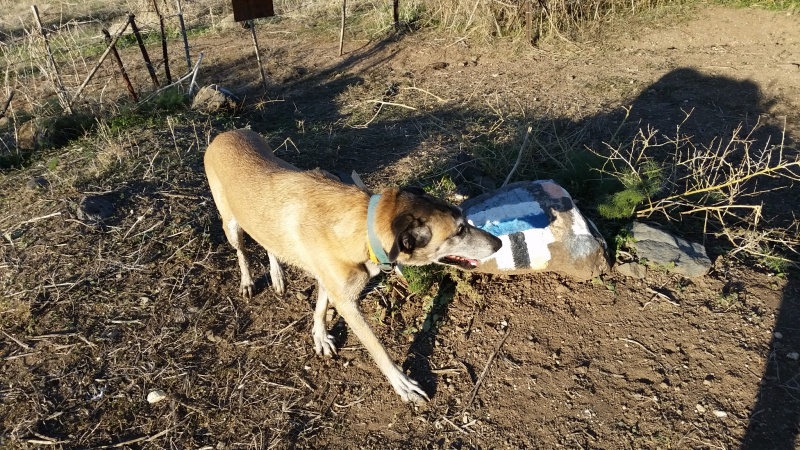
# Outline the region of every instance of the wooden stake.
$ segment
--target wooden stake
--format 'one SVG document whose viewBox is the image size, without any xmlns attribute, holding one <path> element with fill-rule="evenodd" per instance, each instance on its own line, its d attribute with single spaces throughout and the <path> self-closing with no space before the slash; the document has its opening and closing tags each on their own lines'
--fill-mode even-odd
<svg viewBox="0 0 800 450">
<path fill-rule="evenodd" d="M 141 35 L 137 26 L 135 22 L 135 14 L 129 14 L 129 22 L 131 26 L 136 39 L 139 46 L 148 71 L 151 77 L 154 87 L 158 88 L 159 84 L 155 71 L 152 65 L 142 39 Z"/>
<path fill-rule="evenodd" d="M 123 63 L 114 44 L 111 48 L 112 48 L 112 53 L 120 71 L 123 79 L 126 85 L 126 87 L 131 97 L 134 102 L 138 101 L 138 96 L 133 87 L 126 71 L 123 64 Z M 101 30 L 105 37 L 107 43 L 111 45 L 112 37 L 106 28 Z"/>
<path fill-rule="evenodd" d="M 48 56 L 48 62 L 54 74 L 50 74 L 51 81 L 53 82 L 59 102 L 68 114 L 72 114 L 73 112 L 70 105 L 71 103 L 62 82 L 58 68 L 54 60 L 47 35 L 47 34 L 42 25 L 39 14 L 38 9 L 36 5 L 31 5 L 33 14 L 40 32 L 43 37 L 45 46 Z"/>
<path fill-rule="evenodd" d="M 14 96 L 15 91 L 11 90 L 8 97 L 3 107 L 0 111 L 0 118 L 4 117 L 6 113 L 10 106 L 12 100 Z"/>
<path fill-rule="evenodd" d="M 181 33 L 183 39 L 186 58 L 188 70 L 192 68 L 190 53 L 186 31 L 182 10 L 182 5 L 181 0 L 177 0 L 178 15 Z"/>
<path fill-rule="evenodd" d="M 159 9 L 157 4 L 158 0 L 153 0 L 154 9 L 159 19 L 161 36 L 163 58 L 166 78 L 168 85 L 172 83 L 171 75 L 169 67 L 168 51 L 167 44 L 167 38 L 165 32 L 164 23 L 164 19 Z"/>
<path fill-rule="evenodd" d="M 70 102 L 70 104 L 80 98 L 82 92 L 88 84 L 108 55 L 114 48 L 117 41 L 127 27 L 130 21 L 123 24 L 119 31 L 115 34 L 104 53 L 101 56 L 97 63 L 77 90 L 74 96 Z"/>
<path fill-rule="evenodd" d="M 251 31 L 252 39 L 254 44 L 256 55 L 261 77 L 265 92 L 266 92 L 267 88 L 267 83 L 262 63 L 260 56 L 260 52 L 255 29 L 255 23 L 253 20 L 249 20 L 248 23 Z"/>
<path fill-rule="evenodd" d="M 525 6 L 526 4 L 525 10 L 526 24 L 525 22 L 526 30 L 526 38 L 528 44 L 533 44 L 532 39 L 532 8 L 531 4 L 532 0 L 525 0 Z"/>
<path fill-rule="evenodd" d="M 339 56 L 343 56 L 343 41 L 345 28 L 346 10 L 346 0 L 342 0 L 341 21 L 340 35 L 339 46 Z"/>
<path fill-rule="evenodd" d="M 393 0 L 393 20 L 395 29 L 396 31 L 399 27 L 399 0 Z"/>
</svg>

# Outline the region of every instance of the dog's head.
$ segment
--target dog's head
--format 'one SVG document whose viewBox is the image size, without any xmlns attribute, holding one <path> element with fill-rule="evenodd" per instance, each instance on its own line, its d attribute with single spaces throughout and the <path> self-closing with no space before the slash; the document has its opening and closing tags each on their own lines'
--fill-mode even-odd
<svg viewBox="0 0 800 450">
<path fill-rule="evenodd" d="M 391 260 L 406 265 L 424 265 L 435 263 L 453 266 L 465 270 L 475 269 L 481 260 L 488 257 L 500 249 L 502 243 L 498 238 L 469 224 L 460 209 L 417 188 L 389 189 L 383 194 L 391 203 L 392 208 L 384 209 L 392 214 L 383 218 L 391 222 L 391 231 L 393 235 L 393 244 L 388 255 Z"/>
</svg>

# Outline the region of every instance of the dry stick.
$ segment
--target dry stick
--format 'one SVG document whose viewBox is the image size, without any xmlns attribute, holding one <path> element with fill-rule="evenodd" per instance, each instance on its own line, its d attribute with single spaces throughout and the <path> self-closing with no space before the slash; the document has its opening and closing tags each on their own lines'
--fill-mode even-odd
<svg viewBox="0 0 800 450">
<path fill-rule="evenodd" d="M 78 99 L 79 99 L 83 91 L 106 58 L 114 48 L 117 41 L 127 27 L 130 22 L 125 22 L 118 32 L 114 36 L 105 51 L 101 56 L 97 63 L 77 90 L 70 103 L 70 105 Z"/>
<path fill-rule="evenodd" d="M 399 0 L 393 0 L 393 20 L 395 29 L 396 31 L 399 27 Z"/>
<path fill-rule="evenodd" d="M 195 82 L 199 67 L 200 63 L 202 60 L 203 56 L 203 52 L 201 52 L 195 67 L 193 71 L 193 74 L 189 85 L 189 89 L 188 91 L 189 95 L 192 95 L 196 86 Z"/>
<path fill-rule="evenodd" d="M 464 408 L 468 408 L 472 403 L 477 392 L 484 380 L 488 373 L 489 369 L 492 365 L 493 361 L 499 352 L 502 346 L 508 337 L 510 333 L 510 324 L 507 329 L 505 334 L 497 346 L 494 352 L 490 357 L 485 366 L 482 372 L 470 393 L 468 401 L 464 404 Z"/>
<path fill-rule="evenodd" d="M 169 65 L 167 43 L 167 39 L 165 34 L 164 23 L 164 19 L 159 9 L 157 4 L 158 0 L 153 0 L 153 4 L 157 15 L 159 19 L 161 36 L 163 58 L 166 78 L 168 84 L 172 84 L 171 72 L 170 74 Z"/>
<path fill-rule="evenodd" d="M 532 0 L 525 0 L 525 4 L 526 8 L 525 7 L 526 33 L 527 44 L 532 44 L 532 8 L 531 4 Z"/>
<path fill-rule="evenodd" d="M 144 441 L 149 442 L 154 440 L 166 434 L 173 430 L 170 427 L 154 435 L 150 436 L 145 436 L 113 444 L 97 447 L 102 449 L 109 448 L 117 448 Z"/>
<path fill-rule="evenodd" d="M 32 348 L 26 344 L 18 340 L 4 331 L 0 330 L 5 336 L 24 349 L 29 351 L 33 349 Z"/>
<path fill-rule="evenodd" d="M 41 22 L 37 6 L 32 4 L 32 10 L 39 30 L 44 40 L 45 48 L 48 55 L 48 62 L 53 71 L 54 77 L 51 74 L 51 81 L 53 82 L 59 102 L 68 114 L 72 114 L 71 103 L 69 100 L 56 64 L 53 57 L 46 31 L 44 29 Z"/>
<path fill-rule="evenodd" d="M 523 143 L 521 147 L 514 165 L 505 180 L 501 186 L 502 187 L 508 184 L 512 176 L 517 169 L 521 161 L 523 153 L 527 145 L 528 139 L 532 129 L 531 125 L 527 129 L 525 137 Z"/>
<path fill-rule="evenodd" d="M 343 42 L 345 26 L 346 12 L 346 0 L 342 0 L 341 19 L 340 35 L 339 44 L 339 56 L 343 56 Z"/>
<path fill-rule="evenodd" d="M 0 112 L 0 118 L 4 117 L 6 113 L 10 106 L 12 100 L 14 96 L 15 91 L 11 90 L 8 97 L 1 111 Z"/>
<path fill-rule="evenodd" d="M 155 71 L 150 60 L 146 49 L 143 42 L 141 35 L 137 26 L 135 22 L 135 14 L 129 14 L 129 22 L 142 54 L 148 71 L 150 75 L 154 85 L 154 87 L 159 88 L 159 83 Z"/>
<path fill-rule="evenodd" d="M 183 39 L 186 58 L 187 63 L 187 67 L 190 71 L 192 67 L 189 46 L 186 31 L 185 24 L 182 11 L 182 5 L 181 0 L 177 0 L 178 15 L 181 33 Z"/>
<path fill-rule="evenodd" d="M 112 53 L 126 85 L 126 87 L 133 101 L 135 102 L 138 100 L 138 96 L 133 87 L 126 71 L 123 63 L 115 46 L 112 46 Z M 110 34 L 106 28 L 101 30 L 105 37 L 106 42 L 110 44 L 112 39 Z"/>
<path fill-rule="evenodd" d="M 252 19 L 247 22 L 249 22 L 252 38 L 254 45 L 258 64 L 263 85 L 265 92 L 267 89 L 267 83 L 262 63 L 260 56 L 260 52 L 255 27 L 255 23 Z"/>
</svg>

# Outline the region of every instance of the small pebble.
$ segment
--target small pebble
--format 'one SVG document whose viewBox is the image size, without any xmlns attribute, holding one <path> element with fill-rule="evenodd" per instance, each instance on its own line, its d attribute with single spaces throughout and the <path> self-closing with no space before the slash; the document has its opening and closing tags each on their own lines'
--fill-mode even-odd
<svg viewBox="0 0 800 450">
<path fill-rule="evenodd" d="M 782 339 L 783 336 L 781 332 L 776 331 L 774 334 L 775 339 Z"/>
<path fill-rule="evenodd" d="M 787 356 L 789 359 L 797 361 L 799 358 L 800 360 L 800 353 L 796 352 L 791 352 L 787 354 Z"/>
<path fill-rule="evenodd" d="M 160 390 L 154 390 L 150 392 L 149 392 L 147 396 L 147 399 L 148 403 L 153 404 L 161 401 L 166 398 L 166 394 L 164 391 Z"/>
<path fill-rule="evenodd" d="M 723 418 L 727 417 L 727 413 L 724 411 L 718 410 L 714 410 L 713 413 L 717 418 Z"/>
<path fill-rule="evenodd" d="M 695 409 L 698 413 L 702 414 L 706 412 L 706 410 L 701 404 L 697 404 Z"/>
</svg>

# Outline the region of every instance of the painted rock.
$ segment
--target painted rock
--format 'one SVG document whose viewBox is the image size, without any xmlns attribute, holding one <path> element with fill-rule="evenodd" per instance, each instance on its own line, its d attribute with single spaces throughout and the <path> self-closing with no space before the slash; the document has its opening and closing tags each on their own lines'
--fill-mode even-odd
<svg viewBox="0 0 800 450">
<path fill-rule="evenodd" d="M 548 271 L 556 272 L 582 280 L 587 280 L 609 271 L 610 267 L 605 241 L 592 223 L 582 215 L 566 190 L 551 180 L 515 182 L 497 190 L 466 201 L 461 206 L 467 218 L 476 226 L 500 238 L 504 245 L 499 251 L 482 262 L 476 271 L 489 273 L 514 274 Z"/>
</svg>

